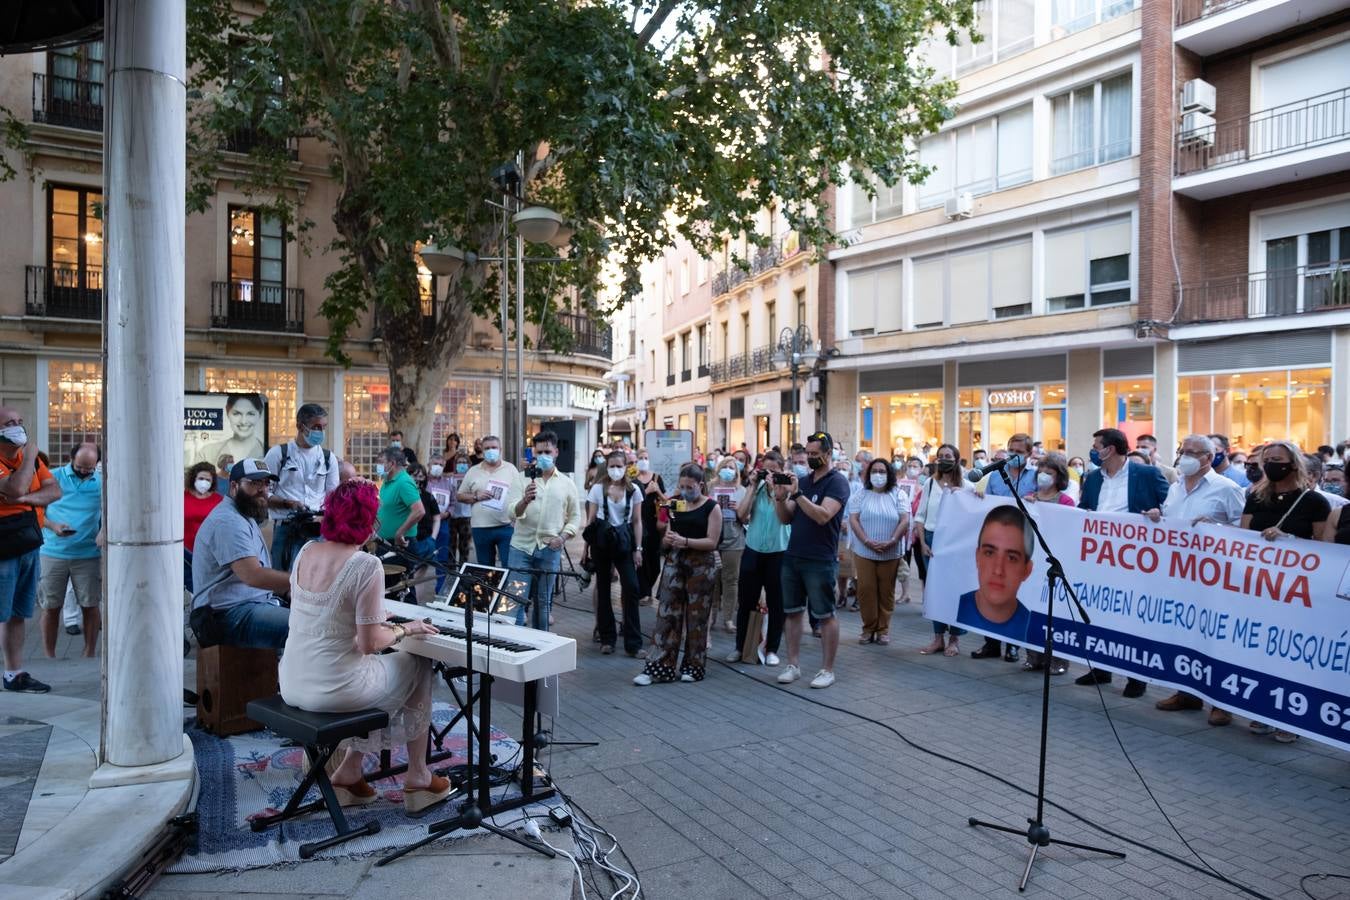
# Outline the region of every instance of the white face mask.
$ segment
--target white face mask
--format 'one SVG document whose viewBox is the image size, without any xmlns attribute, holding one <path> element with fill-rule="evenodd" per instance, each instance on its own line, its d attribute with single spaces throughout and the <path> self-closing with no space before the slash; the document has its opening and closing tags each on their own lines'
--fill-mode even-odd
<svg viewBox="0 0 1350 900">
<path fill-rule="evenodd" d="M 10 426 L 0 429 L 0 437 L 12 444 L 19 447 L 25 446 L 29 440 L 25 428 L 21 425 L 15 426 Z"/>
<path fill-rule="evenodd" d="M 1189 455 L 1182 455 L 1177 463 L 1177 471 L 1184 477 L 1190 477 L 1198 473 L 1202 466 L 1201 461 Z"/>
<path fill-rule="evenodd" d="M 199 493 L 208 493 L 214 488 L 214 479 L 199 477 L 194 481 L 194 486 Z"/>
<path fill-rule="evenodd" d="M 881 488 L 885 487 L 887 480 L 886 475 L 874 472 L 869 477 L 871 485 L 875 488 Z"/>
<path fill-rule="evenodd" d="M 909 466 L 907 471 L 910 478 L 918 478 L 922 471 L 922 466 Z"/>
<path fill-rule="evenodd" d="M 443 466 L 433 464 L 430 468 L 430 473 L 431 477 L 437 478 L 441 477 L 444 471 Z"/>
<path fill-rule="evenodd" d="M 636 465 L 638 471 L 644 473 L 649 472 L 651 467 L 649 459 L 643 458 L 637 460 Z"/>
<path fill-rule="evenodd" d="M 1037 475 L 1037 481 L 1038 487 L 1044 489 L 1052 487 L 1055 483 L 1055 477 L 1052 473 L 1046 472 L 1039 472 Z"/>
<path fill-rule="evenodd" d="M 618 481 L 622 479 L 624 475 L 625 469 L 621 467 L 612 466 L 607 468 L 607 473 L 611 481 Z"/>
</svg>

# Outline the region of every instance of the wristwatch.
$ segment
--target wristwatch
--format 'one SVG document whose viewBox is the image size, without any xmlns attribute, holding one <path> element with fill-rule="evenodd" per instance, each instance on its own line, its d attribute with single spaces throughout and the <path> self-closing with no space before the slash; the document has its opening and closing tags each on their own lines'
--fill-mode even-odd
<svg viewBox="0 0 1350 900">
<path fill-rule="evenodd" d="M 798 490 L 790 496 L 789 499 L 795 501 L 803 496 L 803 492 L 800 490 Z"/>
</svg>

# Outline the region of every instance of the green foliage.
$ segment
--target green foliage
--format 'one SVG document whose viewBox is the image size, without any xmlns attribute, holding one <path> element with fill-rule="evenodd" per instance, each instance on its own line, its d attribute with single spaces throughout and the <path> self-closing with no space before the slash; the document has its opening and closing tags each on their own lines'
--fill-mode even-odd
<svg viewBox="0 0 1350 900">
<path fill-rule="evenodd" d="M 876 173 L 887 184 L 922 174 L 906 144 L 941 124 L 954 89 L 917 61 L 923 37 L 972 27 L 971 0 L 643 0 L 637 5 L 606 0 L 582 4 L 524 0 L 270 0 L 252 20 L 237 19 L 229 0 L 190 0 L 189 61 L 194 77 L 191 123 L 192 197 L 199 209 L 215 190 L 222 137 L 249 126 L 263 136 L 238 171 L 248 187 L 281 206 L 293 203 L 295 166 L 285 149 L 288 137 L 317 139 L 339 190 L 333 216 L 339 237 L 326 250 L 341 260 L 321 308 L 333 327 L 332 353 L 364 312 L 373 308 L 386 334 L 410 335 L 418 313 L 413 248 L 428 237 L 488 256 L 501 256 L 499 225 L 484 198 L 501 197 L 490 176 L 502 162 L 526 154 L 526 199 L 553 207 L 577 227 L 566 264 L 528 266 L 530 317 L 537 322 L 557 295 L 576 296 L 597 315 L 602 260 L 618 259 L 622 280 L 619 302 L 639 289 L 639 265 L 673 241 L 675 230 L 709 253 L 725 234 L 744 234 L 760 245 L 772 236 L 756 231 L 756 213 L 773 202 L 808 246 L 824 246 L 834 239 L 824 190 L 847 179 L 845 167 Z M 495 307 L 495 266 L 467 267 L 450 290 L 447 313 L 426 346 L 399 348 L 442 372 L 463 345 L 468 310 L 491 314 Z"/>
</svg>

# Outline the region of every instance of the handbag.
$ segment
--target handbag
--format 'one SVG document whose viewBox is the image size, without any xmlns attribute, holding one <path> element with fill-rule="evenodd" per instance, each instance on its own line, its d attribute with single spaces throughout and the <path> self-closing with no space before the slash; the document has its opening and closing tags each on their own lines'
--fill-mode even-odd
<svg viewBox="0 0 1350 900">
<path fill-rule="evenodd" d="M 741 654 L 741 662 L 748 664 L 758 664 L 763 661 L 762 648 L 764 640 L 764 630 L 767 620 L 765 615 L 757 606 L 751 611 L 745 633 L 742 637 Z"/>
<path fill-rule="evenodd" d="M 16 559 L 40 547 L 44 542 L 36 514 L 31 508 L 18 513 L 0 517 L 0 560 Z"/>
<path fill-rule="evenodd" d="M 633 552 L 635 544 L 631 521 L 632 498 L 637 489 L 632 489 L 626 494 L 623 521 L 623 526 L 615 526 L 608 521 L 607 509 L 601 508 L 604 515 L 595 517 L 582 533 L 583 539 L 596 551 L 611 556 L 622 556 Z M 602 503 L 609 503 L 602 493 Z"/>
</svg>

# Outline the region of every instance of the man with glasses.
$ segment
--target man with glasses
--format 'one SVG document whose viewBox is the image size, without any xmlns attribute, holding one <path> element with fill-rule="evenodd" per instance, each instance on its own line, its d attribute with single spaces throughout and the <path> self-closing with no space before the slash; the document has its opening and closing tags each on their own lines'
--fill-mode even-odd
<svg viewBox="0 0 1350 900">
<path fill-rule="evenodd" d="M 1144 514 L 1155 523 L 1165 517 L 1190 524 L 1210 522 L 1233 526 L 1239 526 L 1246 498 L 1244 490 L 1232 481 L 1214 471 L 1212 465 L 1217 447 L 1214 441 L 1206 435 L 1192 434 L 1183 440 L 1177 467 L 1179 478 L 1171 486 L 1162 507 L 1146 510 Z M 1155 704 L 1162 711 L 1198 710 L 1204 707 L 1199 697 L 1179 691 Z M 1209 724 L 1215 726 L 1228 725 L 1231 721 L 1231 713 L 1214 706 L 1209 716 Z"/>
<path fill-rule="evenodd" d="M 269 552 L 259 526 L 267 517 L 269 495 L 277 478 L 260 459 L 245 459 L 235 463 L 230 472 L 230 495 L 207 516 L 197 534 L 193 555 L 193 583 L 196 589 L 193 599 L 192 626 L 202 647 L 221 644 L 260 649 L 283 649 L 288 633 L 289 612 L 277 598 L 289 591 L 289 574 L 271 568 Z"/>
<path fill-rule="evenodd" d="M 100 460 L 98 447 L 84 442 L 74 449 L 68 465 L 54 469 L 53 474 L 62 491 L 61 499 L 47 506 L 40 558 L 42 569 L 39 590 L 39 604 L 42 609 L 41 625 L 45 656 L 54 658 L 68 584 L 72 587 L 82 618 L 85 657 L 96 656 L 100 626 L 102 519 L 102 475 L 97 469 Z"/>
</svg>

